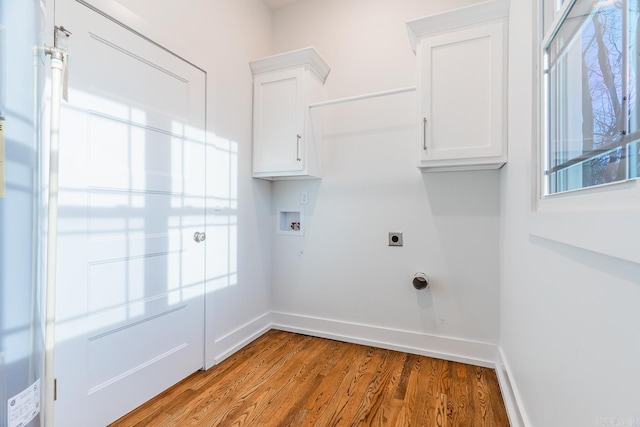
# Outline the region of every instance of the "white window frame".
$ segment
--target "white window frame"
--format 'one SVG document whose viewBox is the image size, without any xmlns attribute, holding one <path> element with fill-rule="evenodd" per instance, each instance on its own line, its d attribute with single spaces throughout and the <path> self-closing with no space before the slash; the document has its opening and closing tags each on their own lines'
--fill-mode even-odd
<svg viewBox="0 0 640 427">
<path fill-rule="evenodd" d="M 534 88 L 537 107 L 534 111 L 534 140 L 535 146 L 532 179 L 532 206 L 529 224 L 529 233 L 535 236 L 640 264 L 640 179 L 631 179 L 549 195 L 545 195 L 544 187 L 547 143 L 545 126 L 546 102 L 543 85 L 544 50 L 559 28 L 561 23 L 577 0 L 566 0 L 557 11 L 553 23 L 543 35 L 543 4 L 550 0 L 537 0 L 538 13 L 534 15 L 534 35 L 537 48 L 534 57 L 536 64 L 536 71 Z"/>
</svg>

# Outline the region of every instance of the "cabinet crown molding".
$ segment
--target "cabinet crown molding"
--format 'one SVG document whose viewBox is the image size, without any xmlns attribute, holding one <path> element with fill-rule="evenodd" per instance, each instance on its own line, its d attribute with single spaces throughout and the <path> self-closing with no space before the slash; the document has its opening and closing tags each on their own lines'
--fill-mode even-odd
<svg viewBox="0 0 640 427">
<path fill-rule="evenodd" d="M 489 21 L 507 18 L 509 13 L 509 0 L 493 0 L 476 4 L 413 20 L 406 22 L 407 29 L 412 49 L 415 54 L 416 46 L 419 40 L 429 36 L 467 26 Z"/>
<path fill-rule="evenodd" d="M 301 49 L 282 53 L 252 61 L 249 64 L 254 76 L 261 73 L 274 71 L 304 66 L 309 69 L 324 83 L 331 69 L 324 59 L 313 46 Z"/>
</svg>

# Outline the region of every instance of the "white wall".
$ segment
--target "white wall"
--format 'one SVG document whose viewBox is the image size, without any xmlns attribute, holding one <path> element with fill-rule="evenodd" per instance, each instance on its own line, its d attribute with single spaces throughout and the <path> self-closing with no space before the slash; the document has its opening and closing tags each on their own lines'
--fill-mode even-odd
<svg viewBox="0 0 640 427">
<path fill-rule="evenodd" d="M 207 194 L 214 199 L 209 203 L 207 231 L 207 307 L 206 324 L 207 368 L 268 327 L 270 308 L 271 242 L 270 225 L 271 188 L 269 183 L 251 179 L 252 96 L 252 76 L 248 64 L 250 60 L 268 55 L 271 51 L 271 10 L 260 0 L 193 0 L 180 2 L 180 7 L 159 7 L 156 0 L 118 0 L 128 11 L 118 10 L 111 1 L 93 0 L 96 5 L 109 5 L 109 12 L 117 12 L 117 18 L 203 69 L 207 72 L 207 119 L 208 141 L 215 145 L 215 149 L 209 150 L 207 158 Z"/>
<path fill-rule="evenodd" d="M 482 361 L 492 360 L 491 347 L 498 340 L 499 238 L 499 171 L 423 175 L 416 167 L 416 94 L 410 93 L 324 108 L 324 178 L 320 181 L 274 182 L 272 214 L 279 208 L 299 207 L 300 191 L 309 191 L 310 201 L 305 209 L 304 237 L 274 235 L 272 287 L 275 323 L 285 328 L 380 345 Z M 468 1 L 305 0 L 273 12 L 274 54 L 313 45 L 333 68 L 325 85 L 329 99 L 416 85 L 417 64 L 408 40 L 405 21 L 475 2 Z M 414 272 L 425 271 L 432 279 L 429 291 L 416 292 L 410 283 Z M 404 248 L 387 247 L 388 231 L 404 231 Z"/>
<path fill-rule="evenodd" d="M 533 104 L 534 48 L 537 42 L 532 38 L 534 6 L 529 0 L 512 0 L 511 5 L 510 41 L 509 120 L 509 161 L 501 173 L 502 190 L 501 231 L 503 249 L 501 287 L 500 344 L 529 426 L 640 426 L 640 389 L 637 382 L 640 377 L 640 323 L 637 319 L 637 308 L 640 301 L 640 265 L 635 263 L 537 237 L 530 232 L 535 228 L 550 228 L 554 225 L 542 214 L 531 214 L 533 147 Z M 640 236 L 640 222 L 626 224 L 626 234 Z M 603 212 L 594 227 L 606 227 L 607 212 Z M 594 243 L 605 245 L 617 239 L 613 232 L 607 239 Z M 574 212 L 576 220 L 582 214 Z"/>
</svg>

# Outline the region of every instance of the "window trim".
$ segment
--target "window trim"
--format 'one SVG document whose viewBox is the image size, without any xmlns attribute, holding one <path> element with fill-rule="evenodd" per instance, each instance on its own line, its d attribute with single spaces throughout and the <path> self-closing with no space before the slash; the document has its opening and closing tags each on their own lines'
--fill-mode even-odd
<svg viewBox="0 0 640 427">
<path fill-rule="evenodd" d="M 531 186 L 531 208 L 529 213 L 528 230 L 530 235 L 640 264 L 640 251 L 637 246 L 640 236 L 640 179 L 634 178 L 547 195 L 545 191 L 546 160 L 548 147 L 546 138 L 547 132 L 545 116 L 547 109 L 543 74 L 544 70 L 545 50 L 559 29 L 561 23 L 577 0 L 566 0 L 557 12 L 551 26 L 545 33 L 543 20 L 544 14 L 543 5 L 546 0 L 539 0 L 534 4 L 533 23 L 534 51 L 533 84 L 533 134 Z M 593 224 L 607 224 L 600 227 Z"/>
</svg>

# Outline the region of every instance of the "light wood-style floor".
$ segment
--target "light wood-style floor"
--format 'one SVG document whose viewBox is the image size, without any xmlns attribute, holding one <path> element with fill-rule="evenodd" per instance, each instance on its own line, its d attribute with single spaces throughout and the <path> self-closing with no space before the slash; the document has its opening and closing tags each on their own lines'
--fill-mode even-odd
<svg viewBox="0 0 640 427">
<path fill-rule="evenodd" d="M 375 426 L 483 426 L 500 427 L 509 425 L 495 372 L 490 369 L 387 350 L 272 330 L 210 370 L 194 374 L 114 423 L 111 427 L 154 426 Z"/>
</svg>

